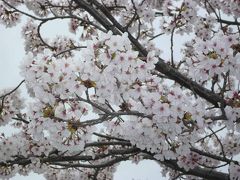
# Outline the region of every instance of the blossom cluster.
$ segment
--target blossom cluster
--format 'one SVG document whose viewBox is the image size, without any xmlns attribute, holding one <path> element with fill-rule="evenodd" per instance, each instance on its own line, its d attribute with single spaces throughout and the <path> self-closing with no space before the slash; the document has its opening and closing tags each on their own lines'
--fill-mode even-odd
<svg viewBox="0 0 240 180">
<path fill-rule="evenodd" d="M 231 163 L 229 168 L 230 174 L 230 176 L 231 180 L 236 180 L 240 178 L 240 166 L 233 163 Z"/>
<path fill-rule="evenodd" d="M 24 102 L 22 98 L 20 98 L 20 93 L 19 91 L 15 91 L 15 92 L 9 95 L 6 94 L 12 89 L 4 89 L 4 90 L 0 92 L 0 98 L 1 96 L 0 103 L 0 126 L 2 126 L 8 124 L 11 120 L 12 118 L 21 113 L 21 111 L 24 107 Z"/>
<path fill-rule="evenodd" d="M 4 5 L 3 3 L 0 3 L 0 22 L 6 25 L 6 27 L 11 27 L 16 25 L 20 20 L 20 14 L 17 12 L 15 12 L 9 9 L 5 6 Z"/>
<path fill-rule="evenodd" d="M 197 40 L 193 47 L 194 48 L 194 52 L 193 56 L 189 57 L 187 60 L 187 64 L 190 68 L 189 69 L 189 75 L 193 77 L 197 82 L 203 82 L 213 78 L 216 76 L 220 76 L 224 74 L 223 72 L 229 72 L 231 76 L 233 76 L 236 80 L 240 80 L 240 75 L 238 70 L 240 66 L 239 58 L 239 54 L 234 55 L 233 45 L 238 43 L 238 37 L 235 35 L 225 35 L 221 32 L 217 34 L 212 39 L 208 40 Z"/>
<path fill-rule="evenodd" d="M 238 24 L 239 10 L 239 1 L 233 0 L 228 2 L 212 0 L 206 1 L 187 0 L 177 1 L 170 0 L 160 1 L 153 0 L 143 1 L 124 0 L 96 1 L 59 1 L 7 0 L 0 3 L 0 22 L 9 28 L 20 21 L 20 13 L 41 22 L 37 24 L 34 20 L 29 20 L 22 28 L 22 34 L 25 41 L 25 47 L 26 55 L 20 66 L 21 73 L 29 95 L 32 98 L 23 114 L 23 102 L 18 90 L 5 90 L 0 92 L 0 126 L 8 124 L 13 118 L 21 123 L 19 132 L 7 138 L 3 133 L 0 137 L 0 178 L 9 178 L 18 173 L 26 176 L 31 170 L 37 173 L 42 173 L 48 179 L 97 179 L 108 180 L 113 179 L 113 174 L 119 161 L 113 162 L 119 159 L 124 160 L 129 159 L 137 163 L 147 155 L 160 162 L 168 161 L 176 162 L 175 166 L 189 172 L 200 166 L 206 170 L 210 168 L 219 170 L 222 162 L 227 162 L 229 176 L 231 180 L 239 178 L 239 165 L 235 158 L 240 154 L 239 134 L 240 130 L 240 96 L 239 92 L 240 70 L 239 30 L 223 23 Z M 193 39 L 186 42 L 181 52 L 183 57 L 177 65 L 172 54 L 171 63 L 163 62 L 164 70 L 158 67 L 162 59 L 162 51 L 158 49 L 158 44 L 153 39 L 160 37 L 153 23 L 160 23 L 161 33 L 171 36 L 171 52 L 174 48 L 174 34 L 190 35 Z M 80 47 L 77 41 L 65 36 L 57 36 L 51 40 L 42 37 L 40 29 L 44 23 L 57 19 L 69 18 L 69 29 L 84 46 Z M 236 18 L 235 22 L 222 20 L 216 10 Z M 181 174 L 164 166 L 164 172 L 173 178 Z M 213 132 L 219 127 L 225 129 L 225 137 L 218 137 L 217 131 Z M 212 106 L 208 100 L 211 96 L 221 98 Z M 30 14 L 17 10 L 20 4 L 25 5 Z M 66 157 L 73 159 L 66 163 L 62 163 Z M 107 19 L 100 19 L 106 16 L 106 12 L 112 14 Z M 78 36 L 78 30 L 83 32 Z M 79 51 L 77 55 L 72 51 Z M 124 154 L 130 150 L 134 152 Z M 113 163 L 107 167 L 108 162 Z M 92 7 L 91 11 L 86 7 Z M 78 172 L 73 168 L 79 168 Z"/>
<path fill-rule="evenodd" d="M 115 170 L 116 169 L 111 167 L 103 170 L 98 173 L 96 177 L 96 172 L 94 170 L 87 168 L 82 169 L 82 171 L 71 170 L 67 170 L 49 169 L 44 175 L 45 178 L 49 180 L 63 180 L 67 178 L 67 179 L 72 180 L 79 179 L 84 180 L 88 180 L 94 177 L 100 180 L 112 180 L 113 178 L 113 173 Z"/>
<path fill-rule="evenodd" d="M 81 96 L 90 88 L 95 88 L 94 101 L 103 105 L 106 101 L 123 109 L 123 104 L 127 103 L 124 110 L 135 110 L 152 116 L 152 119 L 144 118 L 132 117 L 124 123 L 117 123 L 113 118 L 113 121 L 105 123 L 110 132 L 115 129 L 112 133 L 118 135 L 129 129 L 129 134 L 125 134 L 124 138 L 128 139 L 134 144 L 141 149 L 147 149 L 153 153 L 157 153 L 156 158 L 161 159 L 165 158 L 169 159 L 173 159 L 183 152 L 189 151 L 189 142 L 196 138 L 196 133 L 205 126 L 202 109 L 204 109 L 203 102 L 192 103 L 188 94 L 181 93 L 180 88 L 176 87 L 171 89 L 160 85 L 160 79 L 156 76 L 152 76 L 151 73 L 154 69 L 154 64 L 157 60 L 154 56 L 154 52 L 149 53 L 146 62 L 138 60 L 138 52 L 129 49 L 133 48 L 127 38 L 127 34 L 120 35 L 113 35 L 109 32 L 108 34 L 101 34 L 97 39 L 88 42 L 88 48 L 82 50 L 82 55 L 83 59 L 76 61 L 70 57 L 70 58 L 55 59 L 50 52 L 45 52 L 35 57 L 31 54 L 26 57 L 25 61 L 22 65 L 22 73 L 26 81 L 27 86 L 33 97 L 39 99 L 32 107 L 30 119 L 34 119 L 29 125 L 28 133 L 33 134 L 34 139 L 39 140 L 46 138 L 50 141 L 51 145 L 62 151 L 68 150 L 69 153 L 83 149 L 85 143 L 90 141 L 94 127 L 90 127 L 78 128 L 77 123 L 81 123 L 83 118 L 91 109 L 86 103 L 80 102 L 76 99 L 76 95 Z M 167 143 L 166 138 L 171 139 L 178 136 L 178 138 L 171 142 L 171 146 Z M 187 132 L 184 136 L 181 131 L 192 132 L 191 137 Z M 176 148 L 177 154 L 170 151 L 171 148 Z M 155 146 L 155 144 L 162 144 L 162 146 Z M 138 103 L 140 98 L 143 103 Z M 137 126 L 135 125 L 138 120 L 139 122 Z M 193 109 L 189 107 L 196 107 Z"/>
</svg>

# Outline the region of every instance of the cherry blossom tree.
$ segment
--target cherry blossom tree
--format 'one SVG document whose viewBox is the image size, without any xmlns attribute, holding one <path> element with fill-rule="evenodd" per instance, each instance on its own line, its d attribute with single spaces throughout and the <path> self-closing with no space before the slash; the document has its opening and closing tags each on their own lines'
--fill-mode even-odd
<svg viewBox="0 0 240 180">
<path fill-rule="evenodd" d="M 156 161 L 162 169 L 162 175 L 174 179 L 202 179 L 235 180 L 240 179 L 240 83 L 240 44 L 239 40 L 240 30 L 240 0 L 182 0 L 176 1 L 170 0 L 43 0 L 1 0 L 0 5 L 0 23 L 7 27 L 14 27 L 23 18 L 28 19 L 21 29 L 26 53 L 21 64 L 21 75 L 23 79 L 16 87 L 0 90 L 0 126 L 8 124 L 18 129 L 17 133 L 9 137 L 3 133 L 0 137 L 0 175 L 2 179 L 7 179 L 19 174 L 26 175 L 31 171 L 41 174 L 47 179 L 93 179 L 102 180 L 113 179 L 113 175 L 119 163 L 128 160 L 137 163 L 145 159 Z M 74 35 L 75 39 L 68 36 L 61 36 L 48 39 L 42 35 L 41 30 L 45 24 L 64 19 L 69 22 L 69 31 Z M 169 57 L 164 59 L 159 45 L 163 36 L 168 36 L 170 40 Z M 180 35 L 183 39 L 189 37 L 181 47 L 181 56 L 177 56 L 174 49 L 175 37 Z M 19 90 L 19 86 L 26 86 L 31 102 L 24 102 Z"/>
</svg>

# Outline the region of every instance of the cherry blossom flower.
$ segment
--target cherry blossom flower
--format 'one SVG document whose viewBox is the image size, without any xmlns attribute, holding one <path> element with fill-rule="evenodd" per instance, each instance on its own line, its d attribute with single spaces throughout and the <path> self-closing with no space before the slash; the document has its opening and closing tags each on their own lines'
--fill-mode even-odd
<svg viewBox="0 0 240 180">
<path fill-rule="evenodd" d="M 148 157 L 162 164 L 163 173 L 173 179 L 180 177 L 191 179 L 199 179 L 195 173 L 199 168 L 203 171 L 226 174 L 231 179 L 239 179 L 239 163 L 237 158 L 240 153 L 239 133 L 240 103 L 239 83 L 240 79 L 240 53 L 238 19 L 240 14 L 238 1 L 209 0 L 208 2 L 202 0 L 160 1 L 151 0 L 139 1 L 110 0 L 105 2 L 99 1 L 57 1 L 7 0 L 0 3 L 0 23 L 8 27 L 16 26 L 22 15 L 27 16 L 22 29 L 26 54 L 20 65 L 20 72 L 32 101 L 24 105 L 18 89 L 5 89 L 0 91 L 0 126 L 10 124 L 19 131 L 8 138 L 5 134 L 0 134 L 0 175 L 2 179 L 11 177 L 18 173 L 26 175 L 31 171 L 42 174 L 48 179 L 90 179 L 111 180 L 119 162 L 125 160 L 130 160 L 136 163 Z M 52 38 L 43 38 L 41 29 L 48 22 L 66 18 L 70 20 L 68 25 L 72 38 L 60 35 Z M 170 38 L 170 58 L 164 58 L 167 49 L 159 49 L 158 39 L 162 40 L 162 36 Z M 185 41 L 181 52 L 176 56 L 176 35 Z M 228 167 L 228 171 L 220 172 L 222 166 Z M 181 175 L 180 170 L 188 175 Z M 187 34 L 188 40 L 183 39 Z"/>
</svg>

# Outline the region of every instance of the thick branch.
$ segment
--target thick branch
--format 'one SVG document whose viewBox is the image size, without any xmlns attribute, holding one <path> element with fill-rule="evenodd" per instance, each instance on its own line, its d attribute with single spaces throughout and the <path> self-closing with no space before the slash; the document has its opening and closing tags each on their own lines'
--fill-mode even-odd
<svg viewBox="0 0 240 180">
<path fill-rule="evenodd" d="M 75 167 L 90 168 L 105 168 L 113 165 L 123 161 L 129 160 L 129 158 L 133 155 L 131 155 L 127 156 L 117 157 L 111 160 L 98 164 L 85 164 L 79 163 L 75 164 L 61 163 L 53 163 L 51 164 L 61 166 L 68 167 Z"/>
<path fill-rule="evenodd" d="M 135 147 L 131 147 L 131 143 L 126 141 L 118 141 L 108 142 L 105 141 L 101 142 L 86 143 L 85 148 L 92 147 L 97 147 L 113 145 L 127 146 L 130 148 L 116 149 L 110 149 L 107 154 L 105 153 L 96 154 L 96 156 L 80 155 L 66 156 L 62 156 L 58 154 L 54 156 L 46 157 L 40 159 L 42 163 L 48 163 L 61 166 L 68 167 L 73 167 L 96 168 L 101 168 L 110 166 L 121 161 L 128 160 L 130 156 L 141 153 L 144 159 L 149 159 L 154 160 L 168 167 L 178 171 L 182 172 L 187 175 L 192 175 L 200 177 L 211 180 L 219 179 L 220 180 L 228 180 L 229 176 L 228 174 L 216 171 L 211 168 L 202 168 L 198 167 L 191 169 L 188 172 L 184 169 L 179 167 L 176 160 L 169 160 L 159 161 L 155 159 L 153 154 L 146 151 L 143 151 Z M 15 164 L 22 165 L 26 165 L 31 163 L 30 159 L 22 157 L 5 163 L 3 162 L 0 163 L 1 166 L 9 166 Z M 103 162 L 99 164 L 85 164 L 79 163 L 75 164 L 63 163 L 66 162 L 90 161 L 107 158 L 106 157 L 113 156 L 113 159 Z M 193 151 L 205 156 L 209 156 L 209 154 L 196 149 L 192 149 Z M 214 155 L 210 157 L 222 161 L 226 161 L 226 158 L 222 158 L 216 157 Z M 114 158 L 115 154 L 118 156 Z"/>
<path fill-rule="evenodd" d="M 63 156 L 56 154 L 48 157 L 40 158 L 41 162 L 44 163 L 53 163 L 64 162 L 83 161 L 91 161 L 101 159 L 103 159 L 109 156 L 118 155 L 123 155 L 135 153 L 139 153 L 141 151 L 137 148 L 128 148 L 126 149 L 110 149 L 107 154 L 105 153 L 96 154 L 96 156 L 82 155 L 64 156 Z M 19 157 L 14 160 L 12 160 L 5 162 L 0 162 L 0 166 L 10 166 L 16 164 L 25 166 L 31 163 L 31 160 L 28 158 L 23 157 Z M 124 144 L 126 143 L 120 142 L 120 144 L 116 142 L 112 143 L 108 143 L 106 142 L 104 143 L 100 143 L 101 146 L 101 144 L 110 145 L 121 145 L 122 143 Z M 97 146 L 97 143 L 93 143 L 95 144 L 89 144 L 89 146 L 87 147 L 93 146 Z"/>
<path fill-rule="evenodd" d="M 128 34 L 129 39 L 138 50 L 139 50 L 140 54 L 146 57 L 148 53 L 144 47 L 139 43 L 137 39 L 136 39 L 120 24 L 117 21 L 111 14 L 108 9 L 98 2 L 94 0 L 90 1 L 101 11 L 101 15 L 94 7 L 82 0 L 74 0 L 75 3 L 80 7 L 84 9 L 98 21 L 108 30 L 112 30 L 114 34 L 120 34 L 118 33 L 120 32 L 115 29 L 118 28 L 122 33 L 127 32 Z M 217 107 L 224 103 L 224 99 L 223 99 L 218 95 L 203 87 L 199 84 L 183 75 L 178 71 L 166 63 L 165 63 L 163 59 L 159 58 L 159 62 L 156 65 L 156 70 L 167 76 L 181 85 L 193 91 L 201 97 L 205 99 L 209 102 L 213 104 Z M 103 17 L 102 13 L 106 16 Z M 107 21 L 108 18 L 111 22 Z M 106 19 L 102 21 L 102 18 Z M 113 28 L 113 26 L 116 27 L 116 28 Z"/>
<path fill-rule="evenodd" d="M 202 168 L 198 167 L 191 169 L 188 171 L 187 171 L 182 168 L 181 168 L 178 166 L 176 161 L 168 160 L 163 161 L 165 162 L 160 162 L 165 165 L 167 165 L 166 166 L 178 171 L 182 172 L 187 175 L 192 175 L 206 179 L 211 180 L 229 180 L 229 176 L 228 174 L 216 171 L 212 170 L 214 169 Z"/>
</svg>

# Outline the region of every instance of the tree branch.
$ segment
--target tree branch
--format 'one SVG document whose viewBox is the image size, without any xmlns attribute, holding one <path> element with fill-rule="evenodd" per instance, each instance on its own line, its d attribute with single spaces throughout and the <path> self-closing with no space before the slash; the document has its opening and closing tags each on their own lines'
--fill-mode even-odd
<svg viewBox="0 0 240 180">
<path fill-rule="evenodd" d="M 83 0 L 74 0 L 75 3 L 79 5 L 79 7 L 83 8 L 98 21 L 108 30 L 112 30 L 114 34 L 119 34 L 119 31 L 115 29 L 118 28 L 122 33 L 127 32 L 128 34 L 129 39 L 132 43 L 144 57 L 147 57 L 148 52 L 146 50 L 124 27 L 117 22 L 117 21 L 108 10 L 108 9 L 98 2 L 94 0 L 90 0 L 101 12 L 101 13 L 105 15 L 104 17 L 95 9 L 91 5 L 87 3 Z M 220 104 L 224 104 L 224 99 L 223 99 L 218 95 L 203 87 L 202 86 L 183 75 L 175 69 L 166 63 L 165 63 L 163 59 L 159 58 L 159 60 L 157 64 L 155 69 L 163 74 L 164 74 L 181 85 L 182 86 L 186 87 L 188 89 L 192 90 L 201 97 L 205 99 L 209 102 L 213 104 L 217 107 L 220 107 Z M 112 24 L 109 23 L 109 21 L 103 21 L 102 18 L 110 20 Z M 99 16 L 101 17 L 99 20 Z M 113 26 L 115 27 L 117 28 L 113 28 Z"/>
</svg>

